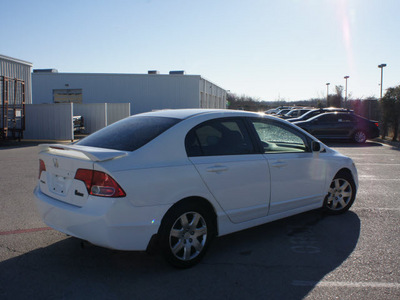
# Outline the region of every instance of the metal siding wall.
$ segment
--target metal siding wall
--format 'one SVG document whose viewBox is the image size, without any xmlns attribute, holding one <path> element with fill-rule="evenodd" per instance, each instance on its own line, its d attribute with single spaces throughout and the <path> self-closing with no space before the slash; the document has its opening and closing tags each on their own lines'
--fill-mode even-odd
<svg viewBox="0 0 400 300">
<path fill-rule="evenodd" d="M 113 123 L 130 116 L 130 103 L 107 103 L 107 126 L 112 124 Z"/>
<path fill-rule="evenodd" d="M 202 78 L 201 79 L 199 84 L 200 96 L 200 107 L 203 108 L 210 108 L 225 109 L 226 107 L 226 91 L 218 86 L 209 81 Z"/>
<path fill-rule="evenodd" d="M 26 105 L 26 129 L 24 132 L 24 138 L 27 139 L 60 140 L 73 140 L 74 137 L 73 130 L 72 120 L 73 104 L 61 104 L 53 105 L 49 104 L 33 105 L 32 104 Z"/>
<path fill-rule="evenodd" d="M 26 129 L 24 132 L 24 139 L 54 140 L 74 140 L 73 125 L 72 115 L 80 115 L 84 117 L 85 129 L 85 133 L 92 133 L 112 123 L 129 116 L 130 103 L 125 103 L 121 104 L 117 103 L 109 104 L 105 103 L 89 104 L 48 104 L 26 105 Z"/>
<path fill-rule="evenodd" d="M 33 99 L 34 103 L 53 103 L 52 89 L 83 89 L 83 104 L 103 102 L 112 103 L 131 103 L 131 114 L 135 114 L 160 109 L 175 108 L 199 108 L 199 84 L 200 76 L 196 75 L 157 75 L 115 74 L 76 74 L 54 73 L 33 73 Z"/>
<path fill-rule="evenodd" d="M 107 126 L 107 118 L 106 111 L 107 103 L 98 103 L 96 104 L 92 103 L 90 104 L 74 104 L 74 110 L 73 112 L 75 116 L 83 116 L 84 118 L 85 133 L 92 133 L 106 126 Z M 55 104 L 58 105 L 60 104 Z"/>
<path fill-rule="evenodd" d="M 32 66 L 7 60 L 0 57 L 0 76 L 8 76 L 6 77 L 21 79 L 25 81 L 25 104 L 31 104 L 32 102 L 31 67 Z"/>
</svg>

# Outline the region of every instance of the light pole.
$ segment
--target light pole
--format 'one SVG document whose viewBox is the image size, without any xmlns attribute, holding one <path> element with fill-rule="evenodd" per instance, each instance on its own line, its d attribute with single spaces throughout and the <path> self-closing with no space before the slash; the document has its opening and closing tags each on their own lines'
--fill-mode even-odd
<svg viewBox="0 0 400 300">
<path fill-rule="evenodd" d="M 347 106 L 347 80 L 349 77 L 350 76 L 345 76 L 344 78 L 346 82 L 345 87 L 345 108 L 349 108 Z"/>
<path fill-rule="evenodd" d="M 382 100 L 382 93 L 383 77 L 383 68 L 387 66 L 387 64 L 382 64 L 378 65 L 379 66 L 377 67 L 381 69 L 381 77 L 380 92 L 380 100 Z"/>
<path fill-rule="evenodd" d="M 329 87 L 330 83 L 326 83 L 327 89 L 327 107 L 329 107 Z"/>
</svg>

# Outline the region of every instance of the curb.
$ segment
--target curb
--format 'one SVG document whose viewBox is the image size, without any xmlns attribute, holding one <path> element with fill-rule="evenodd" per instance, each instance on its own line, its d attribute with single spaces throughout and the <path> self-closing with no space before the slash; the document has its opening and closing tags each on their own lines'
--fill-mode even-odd
<svg viewBox="0 0 400 300">
<path fill-rule="evenodd" d="M 389 139 L 386 139 L 376 138 L 372 140 L 378 142 L 385 144 L 398 148 L 400 148 L 400 142 L 398 141 L 393 141 Z"/>
</svg>

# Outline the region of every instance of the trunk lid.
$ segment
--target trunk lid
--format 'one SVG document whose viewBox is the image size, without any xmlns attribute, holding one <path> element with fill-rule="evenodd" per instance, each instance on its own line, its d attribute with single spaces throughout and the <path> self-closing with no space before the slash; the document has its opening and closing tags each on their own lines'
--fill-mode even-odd
<svg viewBox="0 0 400 300">
<path fill-rule="evenodd" d="M 78 169 L 84 169 L 93 170 L 96 162 L 106 161 L 127 155 L 127 153 L 123 151 L 114 150 L 91 147 L 68 145 L 53 145 L 45 144 L 39 146 L 39 158 L 44 162 L 45 170 L 40 174 L 39 183 L 40 190 L 45 194 L 60 201 L 77 206 L 82 207 L 86 202 L 89 196 L 89 193 L 83 181 L 74 179 Z"/>
</svg>

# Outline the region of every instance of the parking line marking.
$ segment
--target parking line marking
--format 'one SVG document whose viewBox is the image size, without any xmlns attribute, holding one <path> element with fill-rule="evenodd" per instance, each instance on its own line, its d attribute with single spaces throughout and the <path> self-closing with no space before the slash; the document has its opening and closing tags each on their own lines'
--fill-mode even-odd
<svg viewBox="0 0 400 300">
<path fill-rule="evenodd" d="M 10 235 L 17 234 L 28 233 L 42 231 L 50 230 L 53 228 L 47 227 L 44 227 L 40 228 L 36 228 L 26 229 L 16 230 L 0 232 L 0 236 L 3 235 Z"/>
<path fill-rule="evenodd" d="M 399 181 L 400 179 L 400 178 L 390 178 L 384 179 L 386 178 L 380 178 L 366 177 L 360 176 L 359 178 L 363 179 L 361 180 L 370 181 Z"/>
<path fill-rule="evenodd" d="M 364 156 L 380 156 L 378 157 L 387 156 L 394 156 L 394 154 L 389 154 L 391 153 L 386 154 L 382 154 L 366 153 L 360 153 L 353 155 L 353 157 Z"/>
<path fill-rule="evenodd" d="M 396 289 L 400 288 L 400 283 L 378 282 L 346 282 L 324 281 L 320 281 L 322 282 L 314 281 L 309 281 L 296 280 L 292 281 L 292 286 L 321 287 L 344 287 L 367 288 L 396 288 Z"/>
<path fill-rule="evenodd" d="M 361 165 L 366 165 L 369 166 L 367 165 L 376 166 L 374 165 L 382 166 L 380 165 L 387 166 L 400 166 L 400 164 L 398 163 L 356 163 L 356 166 Z"/>
<path fill-rule="evenodd" d="M 400 211 L 400 208 L 386 208 L 370 207 L 353 207 L 352 210 L 369 210 L 386 211 Z"/>
</svg>

